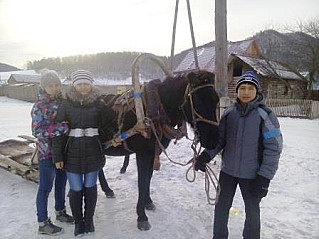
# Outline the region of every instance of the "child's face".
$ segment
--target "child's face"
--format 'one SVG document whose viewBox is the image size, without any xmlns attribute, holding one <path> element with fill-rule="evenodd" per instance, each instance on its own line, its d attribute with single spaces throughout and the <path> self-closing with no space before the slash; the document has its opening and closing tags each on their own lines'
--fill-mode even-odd
<svg viewBox="0 0 319 239">
<path fill-rule="evenodd" d="M 257 92 L 257 90 L 255 86 L 251 84 L 246 84 L 244 83 L 240 85 L 238 89 L 238 97 L 241 103 L 246 104 L 255 99 Z"/>
<path fill-rule="evenodd" d="M 91 93 L 92 89 L 92 88 L 91 84 L 84 83 L 80 83 L 75 86 L 75 90 L 82 95 L 87 95 Z"/>
<path fill-rule="evenodd" d="M 59 94 L 61 93 L 61 84 L 57 83 L 51 83 L 47 85 L 44 89 L 50 96 L 50 97 L 54 97 Z"/>
</svg>

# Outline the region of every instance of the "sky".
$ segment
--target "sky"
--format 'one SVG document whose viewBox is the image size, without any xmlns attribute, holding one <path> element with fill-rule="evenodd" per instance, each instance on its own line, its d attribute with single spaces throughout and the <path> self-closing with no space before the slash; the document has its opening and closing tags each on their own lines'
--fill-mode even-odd
<svg viewBox="0 0 319 239">
<path fill-rule="evenodd" d="M 121 52 L 126 51 L 147 52 L 163 56 L 169 56 L 171 51 L 172 32 L 176 0 L 39 0 L 0 0 L 0 62 L 25 69 L 27 61 L 39 60 L 43 58 L 68 56 L 82 54 L 93 54 L 101 52 Z M 319 17 L 319 0 L 227 0 L 227 36 L 230 41 L 242 40 L 253 35 L 259 31 L 271 28 L 279 29 L 285 25 L 295 25 L 297 21 L 307 21 Z M 201 45 L 215 40 L 214 20 L 215 6 L 215 0 L 190 0 L 196 44 Z M 175 45 L 175 54 L 192 47 L 187 12 L 186 1 L 180 0 Z"/>
<path fill-rule="evenodd" d="M 107 200 L 98 184 L 98 199 L 94 218 L 96 231 L 94 235 L 83 238 L 110 239 L 203 239 L 212 238 L 212 224 L 214 213 L 214 207 L 208 204 L 204 188 L 204 174 L 200 172 L 196 174 L 196 180 L 192 183 L 188 182 L 185 177 L 187 168 L 171 163 L 166 157 L 161 155 L 161 169 L 154 172 L 151 183 L 151 196 L 157 208 L 155 212 L 146 212 L 152 226 L 151 230 L 142 232 L 136 228 L 137 178 L 135 156 L 131 155 L 130 163 L 125 174 L 119 173 L 124 157 L 112 157 L 108 156 L 104 170 L 109 184 L 117 198 Z M 312 120 L 280 117 L 279 121 L 283 135 L 283 150 L 275 177 L 270 184 L 268 196 L 261 200 L 261 239 L 284 239 L 319 238 L 319 187 L 318 183 L 319 169 L 318 157 L 319 153 L 319 119 Z M 37 188 L 37 184 L 0 168 L 0 223 L 1 239 L 47 239 L 48 237 L 37 234 L 36 208 L 35 204 Z M 24 134 L 31 135 L 30 126 L 31 122 L 30 111 L 33 104 L 5 97 L 0 97 L 0 142 L 9 139 L 18 139 L 18 135 Z M 229 239 L 236 239 L 241 238 L 245 215 L 243 201 L 237 189 L 229 219 Z M 171 143 L 166 151 L 171 159 L 180 163 L 186 162 L 192 157 L 191 142 L 184 138 L 175 145 Z M 73 239 L 74 225 L 66 225 L 57 223 L 64 228 L 64 234 L 56 238 Z M 55 223 L 53 190 L 50 194 L 48 209 L 52 220 Z M 216 164 L 209 164 L 217 175 L 220 169 L 220 157 L 216 156 Z M 68 213 L 70 211 L 68 199 L 66 203 Z M 211 187 L 210 195 L 214 197 L 214 191 Z M 189 128 L 189 135 L 192 139 L 192 133 Z"/>
</svg>

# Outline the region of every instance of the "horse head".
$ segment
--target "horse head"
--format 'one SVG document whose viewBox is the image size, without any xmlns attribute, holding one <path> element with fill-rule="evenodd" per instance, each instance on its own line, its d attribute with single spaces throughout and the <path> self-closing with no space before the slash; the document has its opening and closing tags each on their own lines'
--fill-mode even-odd
<svg viewBox="0 0 319 239">
<path fill-rule="evenodd" d="M 184 113 L 187 120 L 191 125 L 194 130 L 195 135 L 199 138 L 202 147 L 209 149 L 215 148 L 219 138 L 218 129 L 216 110 L 219 99 L 214 87 L 214 74 L 210 72 L 202 70 L 199 70 L 188 73 L 186 76 L 188 79 L 188 85 L 185 94 L 184 98 L 184 102 L 181 107 Z"/>
</svg>

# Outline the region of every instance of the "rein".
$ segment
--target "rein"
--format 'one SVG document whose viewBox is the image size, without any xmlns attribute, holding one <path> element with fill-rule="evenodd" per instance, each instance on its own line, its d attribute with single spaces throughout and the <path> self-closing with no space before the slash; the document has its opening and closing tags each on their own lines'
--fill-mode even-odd
<svg viewBox="0 0 319 239">
<path fill-rule="evenodd" d="M 188 182 L 194 182 L 196 178 L 195 163 L 201 149 L 199 137 L 197 133 L 196 122 L 204 122 L 218 127 L 218 122 L 213 121 L 205 118 L 198 113 L 194 108 L 193 99 L 193 94 L 200 89 L 207 87 L 214 87 L 214 84 L 205 84 L 191 89 L 189 82 L 184 93 L 184 98 L 183 103 L 179 107 L 183 114 L 184 119 L 182 125 L 179 129 L 175 129 L 168 125 L 162 126 L 162 132 L 167 133 L 173 137 L 169 138 L 171 139 L 175 138 L 175 143 L 184 136 L 188 139 L 192 141 L 191 148 L 193 151 L 193 156 L 188 162 L 184 163 L 177 162 L 171 159 L 168 155 L 164 147 L 160 141 L 160 137 L 151 118 L 145 117 L 142 119 L 144 124 L 147 127 L 140 128 L 138 124 L 124 133 L 120 134 L 121 130 L 115 135 L 113 139 L 106 142 L 107 148 L 111 146 L 115 147 L 121 144 L 128 138 L 136 134 L 141 134 L 145 133 L 146 128 L 150 128 L 153 133 L 155 137 L 159 147 L 168 159 L 172 163 L 182 166 L 190 165 L 186 171 L 185 177 Z M 220 189 L 217 177 L 213 170 L 206 164 L 205 181 L 205 189 L 207 200 L 210 205 L 215 205 L 218 201 Z M 192 122 L 194 130 L 194 139 L 189 139 L 187 135 L 186 121 L 188 120 L 187 116 L 185 112 L 184 107 L 189 98 L 191 108 Z M 123 126 L 124 112 L 120 112 L 121 117 L 118 118 L 118 123 L 120 130 Z M 135 113 L 132 107 L 131 108 L 127 99 L 121 106 Z M 214 198 L 210 196 L 210 190 L 211 184 L 216 192 L 216 197 Z M 192 170 L 192 176 L 189 175 Z"/>
<path fill-rule="evenodd" d="M 161 143 L 153 123 L 149 118 L 149 124 L 151 127 L 160 148 L 170 162 L 182 166 L 186 166 L 191 164 L 186 171 L 185 177 L 188 182 L 194 182 L 196 178 L 195 163 L 199 155 L 201 148 L 200 144 L 198 150 L 199 138 L 197 132 L 196 123 L 199 122 L 204 122 L 215 126 L 219 126 L 219 122 L 209 120 L 200 115 L 194 108 L 193 99 L 192 95 L 200 89 L 207 87 L 214 87 L 214 84 L 206 84 L 196 87 L 193 90 L 188 82 L 184 95 L 184 100 L 180 107 L 179 107 L 182 112 L 186 121 L 188 119 L 185 112 L 184 107 L 189 97 L 191 107 L 192 121 L 194 129 L 194 137 L 192 140 L 188 138 L 187 133 L 183 136 L 192 141 L 191 149 L 193 150 L 193 156 L 188 162 L 184 163 L 177 162 L 171 159 L 168 155 L 165 149 Z M 214 205 L 218 202 L 220 191 L 219 182 L 217 176 L 211 168 L 206 164 L 205 177 L 205 189 L 207 200 L 210 205 Z M 210 196 L 210 191 L 211 183 L 216 193 L 215 198 Z M 192 170 L 192 177 L 189 176 L 189 174 Z M 176 145 L 177 138 L 175 142 Z"/>
<path fill-rule="evenodd" d="M 181 166 L 186 166 L 190 164 L 191 164 L 186 171 L 185 176 L 186 180 L 191 183 L 195 181 L 196 177 L 195 164 L 197 158 L 198 158 L 200 150 L 201 150 L 201 145 L 198 150 L 197 148 L 199 141 L 198 137 L 195 133 L 193 140 L 189 139 L 186 134 L 186 138 L 192 141 L 191 149 L 193 150 L 193 156 L 189 161 L 185 163 L 181 163 L 173 160 L 170 158 L 161 142 L 155 127 L 151 119 L 147 118 L 144 119 L 146 120 L 151 128 L 159 146 L 162 151 L 170 162 Z M 217 176 L 213 170 L 209 165 L 206 165 L 205 176 L 205 191 L 208 204 L 213 205 L 217 204 L 219 198 L 220 192 L 219 182 Z M 212 197 L 210 193 L 211 183 L 216 193 L 216 197 Z M 193 175 L 189 176 L 189 174 L 191 171 Z M 176 144 L 177 139 L 174 143 Z"/>
</svg>

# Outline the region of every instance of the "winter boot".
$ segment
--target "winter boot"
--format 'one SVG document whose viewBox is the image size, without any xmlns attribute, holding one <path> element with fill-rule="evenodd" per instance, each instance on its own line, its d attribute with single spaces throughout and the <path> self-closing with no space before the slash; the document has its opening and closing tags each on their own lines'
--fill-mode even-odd
<svg viewBox="0 0 319 239">
<path fill-rule="evenodd" d="M 78 223 L 75 223 L 74 236 L 77 237 L 82 237 L 84 235 L 85 229 L 84 222 L 82 221 Z"/>
<path fill-rule="evenodd" d="M 95 210 L 97 199 L 97 189 L 96 184 L 95 186 L 88 188 L 84 188 L 84 200 L 85 204 L 84 209 L 85 207 L 84 214 L 84 218 L 85 232 L 87 233 L 91 233 L 95 231 L 94 223 L 93 222 L 93 218 Z"/>
<path fill-rule="evenodd" d="M 67 214 L 66 211 L 65 207 L 64 209 L 60 211 L 56 211 L 55 214 L 56 212 L 56 220 L 62 222 L 70 224 L 74 224 L 74 220 L 72 216 Z"/>
<path fill-rule="evenodd" d="M 74 236 L 79 236 L 83 235 L 85 231 L 83 219 L 83 210 L 82 206 L 83 202 L 83 191 L 76 191 L 70 190 L 69 195 L 69 202 L 74 220 L 75 226 L 74 232 Z"/>
<path fill-rule="evenodd" d="M 48 218 L 48 219 L 42 222 L 39 222 L 39 227 L 38 232 L 39 234 L 52 235 L 58 235 L 62 233 L 63 231 L 63 229 L 62 228 L 55 225 L 51 222 L 50 218 Z"/>
</svg>

